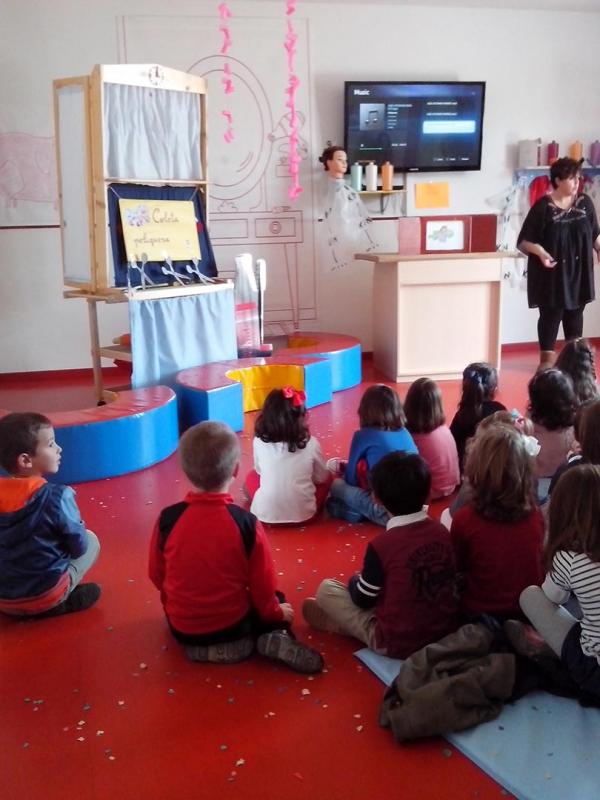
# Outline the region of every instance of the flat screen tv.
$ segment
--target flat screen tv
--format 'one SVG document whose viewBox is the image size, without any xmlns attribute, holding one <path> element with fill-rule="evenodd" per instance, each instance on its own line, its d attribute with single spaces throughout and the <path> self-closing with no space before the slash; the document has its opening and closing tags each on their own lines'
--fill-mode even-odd
<svg viewBox="0 0 600 800">
<path fill-rule="evenodd" d="M 485 89 L 485 82 L 391 82 L 356 81 L 345 83 L 345 149 L 350 163 L 375 161 L 378 165 L 390 161 L 397 172 L 423 172 L 480 170 Z"/>
</svg>

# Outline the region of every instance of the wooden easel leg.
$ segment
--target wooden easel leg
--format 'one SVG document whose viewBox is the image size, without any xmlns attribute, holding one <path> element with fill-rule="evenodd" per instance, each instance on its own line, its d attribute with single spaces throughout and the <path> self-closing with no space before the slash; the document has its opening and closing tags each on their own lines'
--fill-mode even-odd
<svg viewBox="0 0 600 800">
<path fill-rule="evenodd" d="M 94 386 L 97 402 L 104 403 L 104 395 L 103 380 L 101 363 L 98 320 L 96 300 L 91 298 L 85 298 L 87 299 L 92 363 L 94 382 Z"/>
</svg>

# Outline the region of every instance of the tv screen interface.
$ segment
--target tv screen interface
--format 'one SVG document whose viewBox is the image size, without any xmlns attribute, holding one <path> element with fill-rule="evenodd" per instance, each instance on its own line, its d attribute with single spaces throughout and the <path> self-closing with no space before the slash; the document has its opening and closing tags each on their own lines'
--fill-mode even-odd
<svg viewBox="0 0 600 800">
<path fill-rule="evenodd" d="M 374 161 L 379 165 L 387 161 L 392 162 L 396 171 L 430 171 L 479 170 L 481 166 L 481 150 L 485 87 L 485 82 L 430 83 L 422 82 L 345 82 L 345 146 L 349 163 Z"/>
</svg>

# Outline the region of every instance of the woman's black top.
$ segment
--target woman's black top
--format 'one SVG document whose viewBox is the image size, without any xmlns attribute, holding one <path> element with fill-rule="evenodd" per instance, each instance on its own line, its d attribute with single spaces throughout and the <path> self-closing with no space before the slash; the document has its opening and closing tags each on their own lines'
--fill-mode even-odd
<svg viewBox="0 0 600 800">
<path fill-rule="evenodd" d="M 533 205 L 528 213 L 518 237 L 518 245 L 522 240 L 541 245 L 557 262 L 554 268 L 545 268 L 537 256 L 528 254 L 527 279 L 528 303 L 531 308 L 542 307 L 572 310 L 580 307 L 594 299 L 593 245 L 600 232 L 594 205 L 587 195 L 579 194 L 571 208 L 564 210 L 555 206 L 548 195 L 541 198 Z"/>
</svg>

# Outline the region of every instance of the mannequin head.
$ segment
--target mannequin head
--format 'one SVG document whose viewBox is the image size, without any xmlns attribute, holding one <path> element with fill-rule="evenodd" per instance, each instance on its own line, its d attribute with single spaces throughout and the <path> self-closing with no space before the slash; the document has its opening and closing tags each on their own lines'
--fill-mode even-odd
<svg viewBox="0 0 600 800">
<path fill-rule="evenodd" d="M 336 179 L 343 178 L 347 170 L 347 155 L 343 148 L 339 146 L 334 145 L 325 148 L 319 160 L 323 165 L 329 176 Z"/>
</svg>

